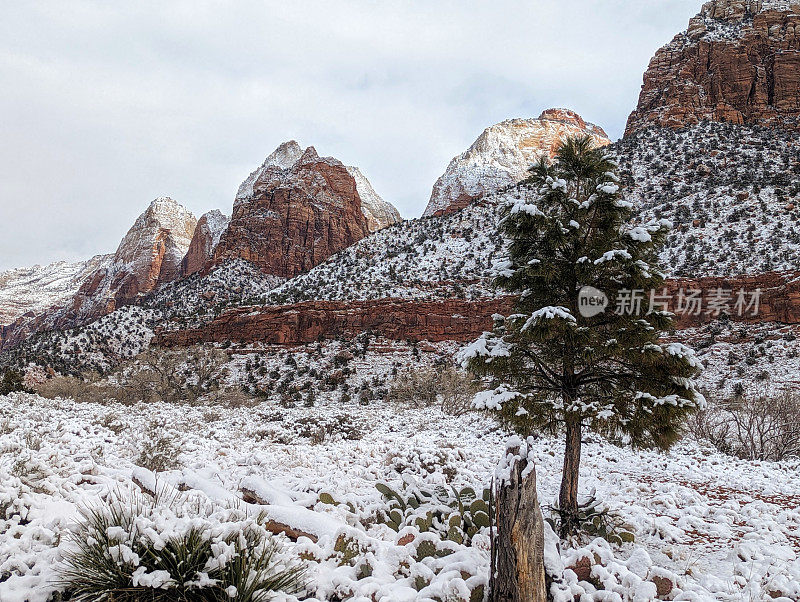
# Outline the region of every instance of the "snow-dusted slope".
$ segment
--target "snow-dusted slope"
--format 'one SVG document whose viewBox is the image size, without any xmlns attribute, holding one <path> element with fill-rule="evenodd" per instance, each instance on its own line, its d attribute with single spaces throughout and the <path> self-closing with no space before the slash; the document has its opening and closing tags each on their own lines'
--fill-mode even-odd
<svg viewBox="0 0 800 602">
<path fill-rule="evenodd" d="M 361 209 L 367 220 L 369 230 L 373 232 L 402 221 L 399 211 L 391 204 L 387 202 L 381 197 L 377 193 L 358 167 L 348 166 L 345 168 L 355 180 L 357 189 L 362 205 Z"/>
<path fill-rule="evenodd" d="M 17 268 L 0 273 L 0 324 L 9 324 L 27 312 L 39 313 L 55 305 L 59 305 L 70 299 L 78 290 L 84 281 L 96 270 L 109 264 L 113 255 L 98 255 L 86 261 L 76 262 L 59 261 L 45 266 L 38 265 L 28 268 Z"/>
<path fill-rule="evenodd" d="M 585 122 L 578 114 L 566 109 L 550 109 L 543 112 L 538 119 L 511 119 L 487 128 L 466 151 L 452 159 L 445 172 L 435 183 L 424 216 L 431 216 L 462 208 L 477 198 L 500 190 L 525 178 L 529 167 L 542 155 L 552 156 L 563 139 L 568 136 L 589 135 L 599 147 L 610 143 L 604 131 L 596 125 Z"/>
<path fill-rule="evenodd" d="M 625 194 L 641 210 L 641 219 L 669 218 L 675 226 L 661 255 L 664 266 L 672 275 L 695 277 L 699 276 L 755 274 L 776 270 L 796 270 L 800 264 L 800 143 L 796 134 L 779 129 L 708 122 L 678 131 L 664 128 L 647 128 L 614 144 L 611 149 L 620 163 Z"/>
<path fill-rule="evenodd" d="M 290 280 L 269 294 L 263 301 L 278 304 L 314 299 L 337 300 L 356 300 L 390 297 L 414 299 L 460 297 L 475 298 L 493 294 L 488 286 L 491 263 L 502 251 L 502 242 L 497 232 L 498 209 L 506 194 L 492 195 L 457 212 L 432 218 L 406 220 L 368 236 L 309 271 Z"/>
</svg>

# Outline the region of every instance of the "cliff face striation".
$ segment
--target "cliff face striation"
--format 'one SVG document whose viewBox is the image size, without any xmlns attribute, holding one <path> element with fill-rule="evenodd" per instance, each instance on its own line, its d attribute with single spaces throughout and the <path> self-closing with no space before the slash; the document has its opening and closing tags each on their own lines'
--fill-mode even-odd
<svg viewBox="0 0 800 602">
<path fill-rule="evenodd" d="M 206 213 L 199 219 L 187 252 L 181 263 L 181 270 L 182 276 L 188 276 L 203 269 L 207 262 L 211 259 L 223 233 L 229 224 L 229 218 L 216 209 Z"/>
<path fill-rule="evenodd" d="M 687 30 L 679 34 L 669 43 L 657 51 L 644 75 L 644 82 L 637 107 L 627 120 L 626 137 L 647 126 L 684 127 L 706 120 L 785 127 L 795 131 L 800 128 L 800 2 L 794 0 L 714 0 L 703 5 L 700 13 L 691 19 Z"/>
<path fill-rule="evenodd" d="M 550 109 L 545 111 L 536 119 L 511 119 L 487 128 L 466 151 L 452 159 L 445 172 L 434 184 L 429 202 L 423 215 L 427 217 L 449 213 L 462 208 L 473 201 L 524 179 L 530 166 L 542 155 L 553 156 L 561 142 L 566 136 L 589 135 L 599 147 L 611 143 L 602 128 L 585 121 L 575 112 L 565 109 Z"/>
<path fill-rule="evenodd" d="M 236 258 L 249 260 L 265 273 L 284 278 L 289 278 L 309 270 L 332 255 L 363 238 L 369 233 L 400 220 L 397 211 L 378 196 L 360 172 L 331 157 L 320 157 L 312 146 L 304 149 L 292 140 L 281 145 L 241 185 L 237 194 L 231 219 L 213 254 L 213 264 Z"/>
</svg>

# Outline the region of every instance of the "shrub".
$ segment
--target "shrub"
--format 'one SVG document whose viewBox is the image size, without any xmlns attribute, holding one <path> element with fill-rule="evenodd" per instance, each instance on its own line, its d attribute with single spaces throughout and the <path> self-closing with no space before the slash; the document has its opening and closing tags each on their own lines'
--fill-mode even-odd
<svg viewBox="0 0 800 602">
<path fill-rule="evenodd" d="M 177 447 L 170 438 L 164 435 L 157 425 L 153 423 L 148 426 L 143 433 L 139 456 L 136 461 L 137 465 L 148 469 L 153 472 L 161 472 L 174 469 L 178 467 L 178 463 L 177 459 L 179 452 Z"/>
<path fill-rule="evenodd" d="M 283 562 L 280 546 L 258 521 L 239 510 L 215 509 L 201 500 L 175 496 L 165 502 L 164 495 L 153 498 L 137 495 L 128 497 L 115 493 L 104 505 L 81 509 L 79 524 L 70 536 L 70 549 L 64 555 L 59 584 L 67 598 L 76 601 L 113 600 L 117 602 L 227 601 L 254 602 L 266 599 L 269 592 L 295 593 L 302 588 L 303 567 Z"/>
<path fill-rule="evenodd" d="M 707 408 L 692 418 L 691 427 L 695 438 L 707 441 L 720 451 L 745 459 L 779 461 L 787 458 L 800 456 L 800 396 L 792 392 L 784 392 L 775 396 L 761 395 L 744 395 L 725 400 L 710 401 Z"/>
<path fill-rule="evenodd" d="M 232 409 L 246 407 L 251 407 L 258 404 L 258 400 L 248 394 L 239 387 L 225 387 L 219 389 L 208 395 L 208 400 L 209 404 L 221 406 Z"/>
<path fill-rule="evenodd" d="M 419 369 L 409 369 L 398 374 L 391 383 L 388 394 L 388 400 L 416 408 L 424 408 L 432 406 L 438 402 L 440 408 L 444 413 L 452 415 L 461 415 L 471 410 L 472 399 L 478 390 L 471 376 L 458 370 L 452 366 L 430 367 Z"/>
<path fill-rule="evenodd" d="M 116 379 L 130 400 L 147 402 L 162 401 L 173 403 L 196 403 L 202 396 L 217 392 L 220 388 L 220 382 L 225 375 L 224 363 L 229 359 L 224 351 L 208 346 L 197 345 L 186 349 L 166 350 L 151 349 L 139 355 Z"/>
<path fill-rule="evenodd" d="M 56 376 L 41 383 L 35 388 L 35 392 L 39 395 L 48 399 L 61 398 L 66 398 L 77 399 L 84 396 L 82 394 L 87 386 L 81 379 L 70 376 Z"/>
</svg>

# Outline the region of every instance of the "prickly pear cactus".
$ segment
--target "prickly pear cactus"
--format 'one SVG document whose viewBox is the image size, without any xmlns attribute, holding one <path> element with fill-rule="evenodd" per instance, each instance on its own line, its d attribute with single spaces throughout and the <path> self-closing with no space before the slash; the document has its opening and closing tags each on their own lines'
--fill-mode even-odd
<svg viewBox="0 0 800 602">
<path fill-rule="evenodd" d="M 480 498 L 473 487 L 465 487 L 461 489 L 449 488 L 440 485 L 433 487 L 418 484 L 412 479 L 406 479 L 401 489 L 394 489 L 385 483 L 379 483 L 375 486 L 383 496 L 386 503 L 385 507 L 378 511 L 377 520 L 396 531 L 408 526 L 414 526 L 422 532 L 430 532 L 438 534 L 442 539 L 468 545 L 476 534 L 490 527 L 490 490 L 486 488 L 482 491 Z"/>
</svg>

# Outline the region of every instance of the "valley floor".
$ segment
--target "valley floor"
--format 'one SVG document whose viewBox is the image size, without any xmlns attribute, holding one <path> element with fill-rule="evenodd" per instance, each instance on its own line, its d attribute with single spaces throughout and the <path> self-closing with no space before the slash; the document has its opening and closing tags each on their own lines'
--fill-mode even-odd
<svg viewBox="0 0 800 602">
<path fill-rule="evenodd" d="M 313 408 L 283 408 L 270 403 L 233 409 L 152 404 L 129 407 L 44 399 L 27 393 L 0 397 L 0 599 L 4 602 L 45 602 L 55 590 L 56 571 L 80 506 L 95 504 L 111 491 L 132 491 L 153 481 L 153 474 L 137 465 L 145 455 L 164 452 L 178 462 L 174 469 L 158 474 L 160 484 L 199 491 L 217 505 L 236 504 L 244 485 L 258 492 L 270 518 L 291 523 L 318 536 L 318 542 L 285 540 L 288 555 L 303 553 L 308 560 L 308 595 L 318 600 L 469 600 L 470 591 L 487 582 L 489 556 L 486 532 L 475 536 L 470 547 L 446 541 L 450 556 L 415 559 L 417 542 L 431 535 L 392 530 L 373 519 L 383 500 L 375 485 L 379 480 L 399 485 L 401 472 L 423 482 L 479 487 L 489 484 L 508 435 L 479 413 L 450 418 L 437 410 L 407 410 L 385 403 L 327 403 Z M 600 538 L 556 551 L 553 535 L 548 536 L 548 565 L 559 577 L 557 600 L 648 600 L 657 596 L 657 583 L 676 586 L 665 598 L 680 600 L 759 600 L 779 597 L 800 601 L 800 474 L 797 463 L 755 463 L 736 460 L 686 442 L 667 453 L 639 452 L 590 439 L 583 452 L 581 492 L 592 492 L 635 531 L 636 542 L 613 547 Z M 556 499 L 560 474 L 561 444 L 544 438 L 534 444 L 540 500 L 545 507 Z M 594 559 L 590 585 L 567 568 L 583 556 Z M 343 534 L 357 542 L 356 558 L 344 559 L 336 543 Z M 328 493 L 339 505 L 320 502 L 320 493 Z M 313 413 L 320 430 L 302 420 Z M 359 568 L 364 561 L 372 567 L 366 576 Z M 413 586 L 421 575 L 425 587 Z"/>
</svg>

